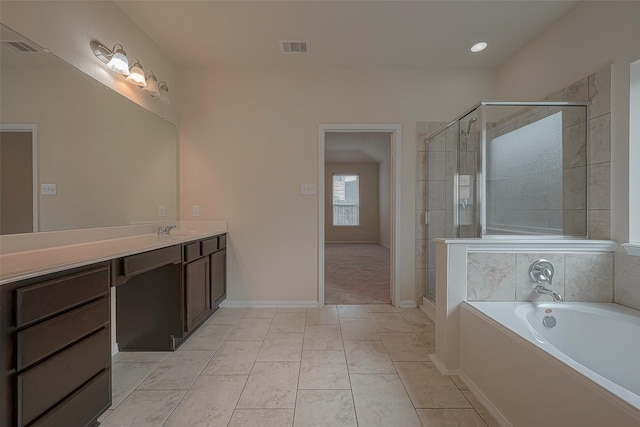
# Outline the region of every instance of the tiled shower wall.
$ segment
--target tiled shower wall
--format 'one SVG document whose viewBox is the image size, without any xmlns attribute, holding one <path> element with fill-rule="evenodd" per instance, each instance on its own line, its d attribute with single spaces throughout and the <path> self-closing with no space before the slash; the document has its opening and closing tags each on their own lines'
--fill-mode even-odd
<svg viewBox="0 0 640 427">
<path fill-rule="evenodd" d="M 596 72 L 543 99 L 550 101 L 559 101 L 590 102 L 587 121 L 587 156 L 578 156 L 585 164 L 577 164 L 573 166 L 587 168 L 588 184 L 588 205 L 587 228 L 590 239 L 610 239 L 611 208 L 610 193 L 611 125 L 611 65 Z M 435 158 L 429 163 L 428 150 L 423 140 L 446 123 L 439 122 L 417 122 L 417 129 L 416 218 L 416 296 L 419 305 L 429 282 L 435 283 L 435 269 L 427 269 L 427 259 L 435 259 L 435 249 L 429 246 L 431 239 L 428 226 L 424 225 L 424 216 L 430 200 L 435 200 L 443 194 L 428 194 L 428 163 L 436 164 Z M 620 302 L 616 291 L 616 302 L 631 306 L 640 307 L 640 295 L 636 295 L 627 302 Z M 635 278 L 640 276 L 640 267 L 637 262 L 627 261 L 637 266 Z M 613 254 L 606 254 L 604 259 L 611 259 L 611 271 L 613 271 Z M 495 294 L 489 291 L 483 292 L 476 288 L 476 295 Z M 613 281 L 612 272 L 609 285 L 605 285 L 603 296 Z M 579 285 L 574 294 L 581 295 L 583 289 Z M 626 273 L 622 269 L 619 275 L 616 267 L 616 276 L 624 277 Z M 620 259 L 627 262 L 626 255 L 621 255 Z M 574 256 L 567 254 L 570 259 L 570 266 Z M 521 254 L 509 254 L 514 258 Z M 607 299 L 613 300 L 613 292 Z M 515 274 L 515 260 L 513 265 Z M 516 295 L 514 287 L 514 300 Z"/>
<path fill-rule="evenodd" d="M 552 262 L 556 270 L 552 288 L 563 296 L 568 301 L 583 301 L 614 302 L 640 309 L 640 291 L 637 278 L 640 274 L 639 257 L 629 257 L 625 254 L 615 254 L 615 282 L 614 277 L 614 254 L 537 254 L 515 253 L 473 253 L 468 256 L 467 298 L 471 300 L 516 301 L 549 300 L 548 296 L 539 296 L 533 293 L 534 285 L 528 275 L 528 267 L 535 259 L 544 258 Z M 587 120 L 587 153 L 576 152 L 570 161 L 572 168 L 587 168 L 588 185 L 587 228 L 590 239 L 610 239 L 610 213 L 611 209 L 610 192 L 611 112 L 611 67 L 607 66 L 601 70 L 544 99 L 550 101 L 570 101 L 579 102 L 590 101 Z M 565 193 L 564 198 L 573 196 Z M 572 226 L 565 222 L 564 227 Z M 585 125 L 577 123 L 573 126 Z"/>
<path fill-rule="evenodd" d="M 615 266 L 614 273 L 614 302 L 633 308 L 640 310 L 640 256 L 632 256 L 625 253 L 617 252 L 614 261 Z"/>
<path fill-rule="evenodd" d="M 586 167 L 588 180 L 588 217 L 587 230 L 590 239 L 610 239 L 611 233 L 610 165 L 611 161 L 611 65 L 602 69 L 545 98 L 549 101 L 573 101 L 580 102 L 589 101 L 587 128 L 587 155 L 578 156 L 586 159 L 586 164 L 573 163 L 573 167 Z"/>
</svg>

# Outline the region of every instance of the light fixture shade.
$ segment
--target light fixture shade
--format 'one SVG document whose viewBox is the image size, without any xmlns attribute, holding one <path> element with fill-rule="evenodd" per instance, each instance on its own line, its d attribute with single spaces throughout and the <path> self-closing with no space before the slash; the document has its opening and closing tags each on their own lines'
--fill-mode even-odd
<svg viewBox="0 0 640 427">
<path fill-rule="evenodd" d="M 130 74 L 126 79 L 130 82 L 140 87 L 144 87 L 147 85 L 144 73 L 142 66 L 136 59 L 132 62 L 134 62 L 130 69 Z"/>
<path fill-rule="evenodd" d="M 154 97 L 156 97 L 160 96 L 160 92 L 159 92 L 157 79 L 153 73 L 149 73 L 146 80 L 146 86 L 142 89 L 147 92 L 148 92 L 148 94 Z"/>
<path fill-rule="evenodd" d="M 160 94 L 159 99 L 160 103 L 167 105 L 170 104 L 169 94 L 169 90 L 168 87 L 164 81 L 162 81 L 158 84 L 159 88 L 159 92 Z"/>
<path fill-rule="evenodd" d="M 116 49 L 117 45 L 114 48 L 113 53 L 108 63 L 107 62 L 107 67 L 114 71 L 127 76 L 130 74 L 129 70 L 128 59 L 125 52 L 121 47 Z"/>
</svg>

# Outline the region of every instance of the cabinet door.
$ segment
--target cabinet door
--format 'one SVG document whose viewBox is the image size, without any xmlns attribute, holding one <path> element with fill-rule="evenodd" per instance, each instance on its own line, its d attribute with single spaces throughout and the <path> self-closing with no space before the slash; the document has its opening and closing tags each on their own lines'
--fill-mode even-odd
<svg viewBox="0 0 640 427">
<path fill-rule="evenodd" d="M 187 326 L 187 332 L 191 331 L 207 314 L 211 307 L 210 302 L 210 282 L 209 257 L 203 257 L 186 265 L 185 279 Z"/>
<path fill-rule="evenodd" d="M 211 294 L 212 308 L 216 308 L 226 297 L 226 248 L 211 255 Z"/>
</svg>

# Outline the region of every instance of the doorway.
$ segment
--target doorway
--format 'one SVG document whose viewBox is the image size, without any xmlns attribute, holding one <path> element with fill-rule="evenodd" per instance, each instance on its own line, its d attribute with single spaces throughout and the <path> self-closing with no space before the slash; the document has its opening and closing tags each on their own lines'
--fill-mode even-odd
<svg viewBox="0 0 640 427">
<path fill-rule="evenodd" d="M 0 128 L 0 235 L 11 234 L 28 233 L 38 231 L 38 212 L 36 130 L 35 125 L 8 125 L 2 124 Z"/>
<path fill-rule="evenodd" d="M 399 191 L 400 125 L 321 125 L 319 135 L 319 275 L 319 304 L 336 304 L 399 303 L 396 275 L 396 237 L 398 233 L 398 225 L 396 219 L 399 203 L 398 197 Z"/>
</svg>

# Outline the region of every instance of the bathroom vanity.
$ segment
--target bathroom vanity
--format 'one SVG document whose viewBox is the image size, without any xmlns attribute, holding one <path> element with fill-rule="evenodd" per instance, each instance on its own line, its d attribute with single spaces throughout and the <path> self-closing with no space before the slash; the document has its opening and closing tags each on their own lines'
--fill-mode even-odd
<svg viewBox="0 0 640 427">
<path fill-rule="evenodd" d="M 174 350 L 214 312 L 226 296 L 226 253 L 227 237 L 226 230 L 164 236 L 144 235 L 28 252 L 2 255 L 0 293 L 0 427 L 29 426 L 79 426 L 94 425 L 98 417 L 111 405 L 112 297 L 115 288 L 116 340 L 121 350 Z"/>
</svg>

